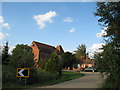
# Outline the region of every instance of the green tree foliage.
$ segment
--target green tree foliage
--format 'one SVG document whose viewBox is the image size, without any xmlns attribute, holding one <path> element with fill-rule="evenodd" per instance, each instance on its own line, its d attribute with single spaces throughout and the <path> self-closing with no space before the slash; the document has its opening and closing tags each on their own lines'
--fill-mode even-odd
<svg viewBox="0 0 120 90">
<path fill-rule="evenodd" d="M 73 66 L 73 64 L 77 63 L 77 59 L 76 59 L 75 55 L 69 52 L 65 52 L 62 56 L 63 68 L 65 68 L 66 66 L 66 68 L 70 67 L 71 70 Z"/>
<path fill-rule="evenodd" d="M 29 46 L 21 44 L 22 45 L 17 44 L 19 45 L 15 45 L 17 46 L 13 49 L 12 54 L 10 58 L 10 61 L 9 65 L 6 65 L 2 66 L 3 76 L 2 74 L 3 78 L 2 77 L 3 81 L 2 79 L 3 83 L 3 86 L 8 86 L 10 83 L 10 86 L 13 84 L 17 85 L 22 84 L 20 85 L 24 85 L 24 80 L 20 80 L 22 81 L 20 83 L 18 79 L 16 76 L 16 68 L 30 68 L 30 76 L 31 77 L 27 78 L 27 84 L 32 84 L 36 82 L 37 80 L 36 81 L 37 77 L 37 72 L 35 67 L 34 69 L 34 59 L 33 55 L 32 50 Z M 24 79 L 23 77 L 22 79 Z"/>
<path fill-rule="evenodd" d="M 45 69 L 45 67 L 47 60 L 40 58 L 40 61 L 39 59 L 38 64 L 41 69 Z"/>
<path fill-rule="evenodd" d="M 86 48 L 85 44 L 82 44 L 78 46 L 76 51 L 75 52 L 76 57 L 80 59 L 82 56 L 84 60 L 86 57 Z"/>
<path fill-rule="evenodd" d="M 11 61 L 10 61 L 13 66 L 17 68 L 25 68 L 23 67 L 28 68 L 29 68 L 33 66 L 34 66 L 34 59 L 33 55 L 32 50 L 29 46 L 21 44 L 20 46 L 19 44 L 15 46 L 17 47 L 14 49 L 13 49 L 11 57 Z"/>
<path fill-rule="evenodd" d="M 52 54 L 49 60 L 47 61 L 46 66 L 46 71 L 47 71 L 54 74 L 61 76 L 62 72 L 62 62 L 60 56 L 56 53 L 52 53 Z"/>
<path fill-rule="evenodd" d="M 119 88 L 120 90 L 120 2 L 100 2 L 102 3 L 97 3 L 97 11 L 95 13 L 96 16 L 99 16 L 99 20 L 98 20 L 100 24 L 106 27 L 107 27 L 107 31 L 106 29 L 107 34 L 103 36 L 105 37 L 104 39 L 106 43 L 106 45 L 102 47 L 103 52 L 95 55 L 95 57 L 96 63 L 99 69 L 103 71 L 102 74 L 105 76 L 107 76 L 103 85 L 103 87 L 110 88 Z"/>
<path fill-rule="evenodd" d="M 4 64 L 6 65 L 2 65 L 2 85 L 3 87 L 8 86 L 15 85 L 19 82 L 17 82 L 16 73 L 16 68 L 12 67 L 14 66 L 8 65 Z"/>
<path fill-rule="evenodd" d="M 8 64 L 9 60 L 10 60 L 10 56 L 8 52 L 9 48 L 8 46 L 8 42 L 5 42 L 7 43 L 3 46 L 2 55 L 2 64 Z"/>
</svg>

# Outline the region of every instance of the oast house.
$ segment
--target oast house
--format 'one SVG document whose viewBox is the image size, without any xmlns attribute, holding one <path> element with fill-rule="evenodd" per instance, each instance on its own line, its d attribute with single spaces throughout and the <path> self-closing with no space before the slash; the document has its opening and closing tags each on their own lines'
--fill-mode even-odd
<svg viewBox="0 0 120 90">
<path fill-rule="evenodd" d="M 48 60 L 53 52 L 55 52 L 59 54 L 62 53 L 64 53 L 64 51 L 61 45 L 59 45 L 55 47 L 50 45 L 44 44 L 39 42 L 33 41 L 31 45 L 29 46 L 32 48 L 32 52 L 34 55 L 35 67 L 39 67 L 38 66 L 37 62 L 38 64 L 38 60 L 43 60 L 44 61 Z"/>
</svg>

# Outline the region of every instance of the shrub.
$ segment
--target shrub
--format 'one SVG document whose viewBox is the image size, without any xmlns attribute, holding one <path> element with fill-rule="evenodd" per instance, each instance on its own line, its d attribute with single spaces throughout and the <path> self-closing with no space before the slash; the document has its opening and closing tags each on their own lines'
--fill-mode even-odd
<svg viewBox="0 0 120 90">
<path fill-rule="evenodd" d="M 37 80 L 38 80 L 37 83 L 44 83 L 48 81 L 53 80 L 56 78 L 56 75 L 53 74 L 45 71 L 44 69 L 38 68 L 37 71 L 37 77 L 38 75 Z"/>
<path fill-rule="evenodd" d="M 51 72 L 49 73 L 55 74 L 61 76 L 62 72 L 62 63 L 57 53 L 53 53 L 48 61 L 47 60 L 46 67 L 46 71 Z"/>
<path fill-rule="evenodd" d="M 2 65 L 2 83 L 3 87 L 12 85 L 16 84 L 17 79 L 16 74 L 16 68 L 13 67 L 9 65 Z"/>
</svg>

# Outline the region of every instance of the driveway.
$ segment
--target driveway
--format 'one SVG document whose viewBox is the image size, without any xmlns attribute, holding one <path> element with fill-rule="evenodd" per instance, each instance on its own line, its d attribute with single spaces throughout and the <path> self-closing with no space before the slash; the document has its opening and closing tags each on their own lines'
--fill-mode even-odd
<svg viewBox="0 0 120 90">
<path fill-rule="evenodd" d="M 102 82 L 102 79 L 100 75 L 99 76 L 99 72 L 80 72 L 85 74 L 85 76 L 81 78 L 68 81 L 53 85 L 41 87 L 37 87 L 40 88 L 99 88 Z"/>
</svg>

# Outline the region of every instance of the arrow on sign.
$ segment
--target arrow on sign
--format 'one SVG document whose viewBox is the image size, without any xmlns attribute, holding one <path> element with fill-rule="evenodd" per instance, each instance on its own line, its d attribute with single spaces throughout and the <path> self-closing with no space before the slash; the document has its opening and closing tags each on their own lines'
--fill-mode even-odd
<svg viewBox="0 0 120 90">
<path fill-rule="evenodd" d="M 17 68 L 16 72 L 16 76 L 19 77 L 29 77 L 30 68 Z"/>
<path fill-rule="evenodd" d="M 21 73 L 26 69 L 21 69 L 18 73 L 22 76 L 25 76 Z"/>
</svg>

